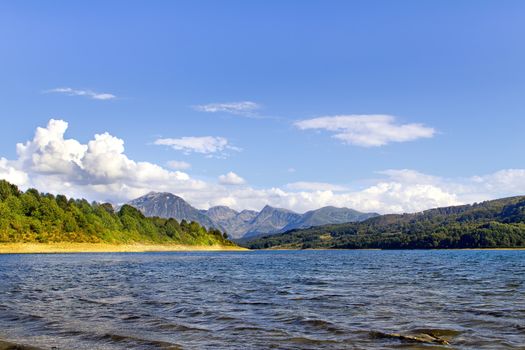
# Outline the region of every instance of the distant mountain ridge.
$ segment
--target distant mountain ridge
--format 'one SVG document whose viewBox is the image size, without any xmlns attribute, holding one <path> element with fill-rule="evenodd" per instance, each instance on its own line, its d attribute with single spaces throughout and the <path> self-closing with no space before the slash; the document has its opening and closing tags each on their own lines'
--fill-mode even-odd
<svg viewBox="0 0 525 350">
<path fill-rule="evenodd" d="M 265 233 L 272 234 L 281 232 L 286 227 L 292 225 L 299 221 L 302 215 L 286 209 L 276 208 L 266 205 L 253 220 L 248 231 L 242 236 L 243 238 L 256 236 Z"/>
<path fill-rule="evenodd" d="M 245 238 L 252 238 L 264 234 L 275 234 L 298 228 L 306 228 L 314 226 L 362 221 L 378 215 L 374 213 L 364 213 L 351 209 L 346 208 L 326 207 L 300 214 L 286 209 L 272 207 L 267 205 L 259 212 L 251 210 L 236 211 L 226 206 L 218 206 L 212 207 L 207 210 L 199 210 L 193 207 L 182 198 L 170 193 L 163 193 L 151 192 L 146 195 L 133 200 L 127 204 L 139 209 L 145 216 L 156 216 L 164 218 L 174 218 L 178 220 L 195 221 L 207 228 L 216 228 L 226 232 L 234 239 Z"/>
<path fill-rule="evenodd" d="M 258 212 L 250 210 L 245 210 L 238 212 L 226 206 L 216 206 L 206 210 L 200 210 L 201 213 L 207 216 L 218 226 L 224 230 L 233 238 L 241 238 L 246 232 L 250 230 L 250 223 L 258 216 Z"/>
</svg>

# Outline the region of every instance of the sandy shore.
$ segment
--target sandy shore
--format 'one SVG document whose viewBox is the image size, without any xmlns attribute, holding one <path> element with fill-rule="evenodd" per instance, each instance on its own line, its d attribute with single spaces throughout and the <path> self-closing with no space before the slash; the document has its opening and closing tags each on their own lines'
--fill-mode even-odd
<svg viewBox="0 0 525 350">
<path fill-rule="evenodd" d="M 207 246 L 178 245 L 170 244 L 142 244 L 138 243 L 130 244 L 89 243 L 0 243 L 0 254 L 23 254 L 46 253 L 81 253 L 114 252 L 158 252 L 181 251 L 246 251 L 247 249 L 235 246 L 223 246 L 219 245 Z"/>
</svg>

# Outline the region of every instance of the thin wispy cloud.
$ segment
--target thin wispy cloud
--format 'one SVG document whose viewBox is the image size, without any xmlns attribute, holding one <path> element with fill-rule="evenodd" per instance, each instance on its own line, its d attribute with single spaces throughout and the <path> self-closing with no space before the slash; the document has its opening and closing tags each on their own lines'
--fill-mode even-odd
<svg viewBox="0 0 525 350">
<path fill-rule="evenodd" d="M 223 137 L 207 136 L 201 137 L 193 137 L 171 138 L 164 138 L 158 139 L 153 143 L 156 145 L 161 145 L 168 146 L 176 150 L 181 151 L 186 154 L 197 153 L 209 155 L 218 154 L 224 156 L 226 151 L 231 150 L 236 151 L 240 151 L 240 148 L 231 145 L 227 139 Z"/>
<path fill-rule="evenodd" d="M 242 117 L 253 119 L 268 119 L 279 120 L 283 118 L 276 116 L 264 115 L 260 113 L 260 109 L 262 109 L 262 105 L 255 102 L 249 101 L 241 101 L 239 102 L 215 103 L 199 105 L 192 106 L 193 109 L 200 112 L 211 113 L 222 113 Z"/>
<path fill-rule="evenodd" d="M 302 130 L 308 130 L 308 129 L 329 131 L 334 133 L 333 137 L 342 141 L 345 143 L 363 147 L 377 147 L 386 145 L 395 142 L 406 142 L 424 138 L 432 138 L 436 132 L 434 128 L 428 127 L 418 123 L 413 123 L 403 124 L 396 122 L 395 116 L 385 115 L 339 115 L 337 116 L 328 116 L 297 121 L 293 125 Z"/>
<path fill-rule="evenodd" d="M 240 101 L 242 102 L 216 103 L 200 105 L 193 106 L 194 109 L 201 112 L 214 113 L 222 112 L 232 114 L 246 116 L 253 116 L 255 111 L 261 108 L 259 104 L 249 101 Z"/>
<path fill-rule="evenodd" d="M 101 93 L 90 90 L 84 89 L 75 89 L 68 87 L 59 87 L 61 88 L 56 88 L 44 91 L 47 93 L 57 93 L 64 94 L 70 96 L 83 96 L 91 99 L 100 100 L 111 100 L 116 98 L 115 94 L 105 93 Z"/>
</svg>

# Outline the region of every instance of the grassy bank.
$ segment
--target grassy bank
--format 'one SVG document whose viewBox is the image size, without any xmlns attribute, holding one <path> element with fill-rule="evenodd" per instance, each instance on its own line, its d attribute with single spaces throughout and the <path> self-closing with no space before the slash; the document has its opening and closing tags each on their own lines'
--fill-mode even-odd
<svg viewBox="0 0 525 350">
<path fill-rule="evenodd" d="M 0 254 L 25 254 L 48 253 L 91 253 L 114 252 L 158 252 L 181 251 L 242 251 L 247 249 L 235 246 L 211 245 L 191 245 L 169 244 L 144 244 L 140 243 L 126 244 L 94 243 L 74 243 L 65 242 L 61 243 L 0 243 Z"/>
</svg>

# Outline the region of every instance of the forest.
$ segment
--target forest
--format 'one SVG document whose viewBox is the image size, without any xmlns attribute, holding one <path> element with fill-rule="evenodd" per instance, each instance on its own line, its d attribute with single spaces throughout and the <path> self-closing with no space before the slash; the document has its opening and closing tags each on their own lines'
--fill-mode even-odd
<svg viewBox="0 0 525 350">
<path fill-rule="evenodd" d="M 242 244 L 253 249 L 313 249 L 318 248 L 341 249 L 455 249 L 478 248 L 525 248 L 525 196 L 500 199 L 467 205 L 431 209 L 423 212 L 411 214 L 392 214 L 375 217 L 362 222 L 321 226 L 304 229 L 292 230 L 278 235 L 262 236 Z"/>
<path fill-rule="evenodd" d="M 128 205 L 124 205 L 117 212 L 110 203 L 90 203 L 84 199 L 72 199 L 62 195 L 44 194 L 33 188 L 23 192 L 16 186 L 4 180 L 0 180 L 0 243 L 29 242 L 49 243 L 54 242 L 120 243 L 158 243 L 190 245 L 216 245 L 231 246 L 235 245 L 228 239 L 227 234 L 213 228 L 207 229 L 195 222 L 179 221 L 173 219 L 167 219 L 155 217 L 146 217 L 138 210 Z"/>
</svg>

